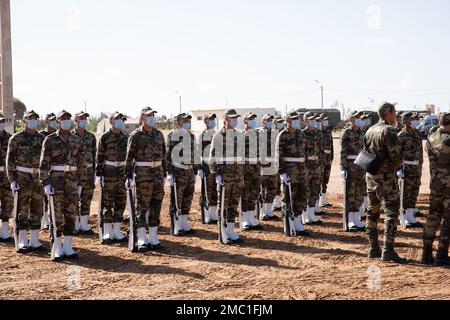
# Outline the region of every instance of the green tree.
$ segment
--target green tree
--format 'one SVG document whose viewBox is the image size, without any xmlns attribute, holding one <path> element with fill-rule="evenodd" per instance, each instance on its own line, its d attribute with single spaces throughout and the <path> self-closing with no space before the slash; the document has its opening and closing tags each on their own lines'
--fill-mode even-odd
<svg viewBox="0 0 450 320">
<path fill-rule="evenodd" d="M 24 114 L 26 110 L 26 105 L 18 98 L 13 98 L 13 105 L 15 116 L 15 118 L 20 120 L 23 119 Z"/>
<path fill-rule="evenodd" d="M 94 132 L 93 133 L 97 131 L 97 128 L 98 124 L 100 121 L 101 120 L 100 117 L 95 116 L 91 116 L 89 119 L 88 124 L 86 129 L 90 132 Z"/>
</svg>

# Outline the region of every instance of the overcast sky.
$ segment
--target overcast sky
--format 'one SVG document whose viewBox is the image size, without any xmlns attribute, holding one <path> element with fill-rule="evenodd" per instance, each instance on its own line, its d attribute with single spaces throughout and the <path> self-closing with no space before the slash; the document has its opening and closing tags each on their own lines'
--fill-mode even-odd
<svg viewBox="0 0 450 320">
<path fill-rule="evenodd" d="M 82 109 L 86 100 L 88 111 L 94 114 L 119 110 L 133 116 L 145 106 L 153 106 L 165 115 L 178 114 L 178 91 L 182 97 L 183 111 L 202 108 L 228 106 L 239 107 L 274 107 L 284 111 L 285 107 L 320 107 L 320 87 L 314 80 L 319 80 L 325 87 L 325 107 L 331 106 L 336 100 L 351 108 L 369 108 L 384 100 L 398 102 L 401 108 L 422 107 L 427 103 L 434 103 L 442 110 L 449 110 L 450 103 L 450 2 L 446 0 L 419 1 L 415 0 L 374 1 L 356 0 L 335 1 L 331 0 L 307 1 L 295 0 L 64 0 L 13 0 L 11 4 L 13 53 L 14 94 L 41 114 L 65 108 L 74 111 Z"/>
</svg>

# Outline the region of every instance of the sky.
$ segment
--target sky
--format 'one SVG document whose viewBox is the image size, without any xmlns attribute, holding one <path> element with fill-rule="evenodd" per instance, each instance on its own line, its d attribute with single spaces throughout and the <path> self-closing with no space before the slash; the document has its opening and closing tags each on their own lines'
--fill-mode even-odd
<svg viewBox="0 0 450 320">
<path fill-rule="evenodd" d="M 184 113 L 194 109 L 225 107 L 273 107 L 282 111 L 303 107 L 321 107 L 320 82 L 324 88 L 324 106 L 329 107 L 336 102 L 350 109 L 372 109 L 383 101 L 397 102 L 400 109 L 423 108 L 428 103 L 435 103 L 442 112 L 450 109 L 450 2 L 446 0 L 381 0 L 377 1 L 351 0 L 338 1 L 330 0 L 117 0 L 12 0 L 11 4 L 14 92 L 27 106 L 42 114 L 63 109 L 78 111 L 84 108 L 85 102 L 89 113 L 121 111 L 135 117 L 143 107 L 149 106 L 168 116 L 179 113 L 179 95 Z"/>
</svg>

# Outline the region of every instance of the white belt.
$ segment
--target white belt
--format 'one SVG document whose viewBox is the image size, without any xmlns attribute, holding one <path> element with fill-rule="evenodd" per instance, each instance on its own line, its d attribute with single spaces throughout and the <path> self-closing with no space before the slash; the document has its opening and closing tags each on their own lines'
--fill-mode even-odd
<svg viewBox="0 0 450 320">
<path fill-rule="evenodd" d="M 271 162 L 275 162 L 275 158 L 261 158 L 261 162 L 267 163 Z"/>
<path fill-rule="evenodd" d="M 162 166 L 162 161 L 158 161 L 154 162 L 135 162 L 135 165 L 138 167 L 147 167 L 156 168 Z"/>
<path fill-rule="evenodd" d="M 119 167 L 127 166 L 126 165 L 126 161 L 121 162 L 117 161 L 118 162 L 112 161 L 105 161 L 104 164 L 108 166 Z"/>
<path fill-rule="evenodd" d="M 248 162 L 258 162 L 259 159 L 257 158 L 245 158 L 245 161 Z"/>
<path fill-rule="evenodd" d="M 359 157 L 356 155 L 349 155 L 351 156 L 347 156 L 346 159 L 349 160 L 355 160 Z"/>
<path fill-rule="evenodd" d="M 305 158 L 303 157 L 297 158 L 287 157 L 282 159 L 287 162 L 298 163 L 303 163 L 305 162 Z"/>
<path fill-rule="evenodd" d="M 242 162 L 243 160 L 243 158 L 241 157 L 227 157 L 223 158 L 218 158 L 218 160 L 216 160 L 220 163 L 227 162 Z"/>
<path fill-rule="evenodd" d="M 1 168 L 0 166 L 0 172 L 5 172 L 6 170 L 6 166 L 2 166 Z"/>
<path fill-rule="evenodd" d="M 417 166 L 419 165 L 419 161 L 405 161 L 407 160 L 403 161 L 403 164 L 406 165 Z"/>
<path fill-rule="evenodd" d="M 324 150 L 324 153 L 327 154 L 331 154 L 331 150 Z"/>
<path fill-rule="evenodd" d="M 51 170 L 55 171 L 72 172 L 77 171 L 77 167 L 76 166 L 64 165 L 58 165 L 60 166 L 54 165 L 56 166 L 51 166 Z"/>
<path fill-rule="evenodd" d="M 202 161 L 206 163 L 208 163 L 210 159 L 208 158 L 202 158 Z"/>
<path fill-rule="evenodd" d="M 192 165 L 188 165 L 176 163 L 173 163 L 173 166 L 184 170 L 192 170 L 193 168 L 193 166 Z"/>
<path fill-rule="evenodd" d="M 319 160 L 318 156 L 308 156 L 308 160 L 314 161 L 318 161 Z"/>
<path fill-rule="evenodd" d="M 93 167 L 93 164 L 88 164 L 87 166 L 87 170 L 88 169 Z"/>
<path fill-rule="evenodd" d="M 32 174 L 38 174 L 39 172 L 39 168 L 29 168 L 18 166 L 16 166 L 16 170 L 20 172 Z"/>
</svg>

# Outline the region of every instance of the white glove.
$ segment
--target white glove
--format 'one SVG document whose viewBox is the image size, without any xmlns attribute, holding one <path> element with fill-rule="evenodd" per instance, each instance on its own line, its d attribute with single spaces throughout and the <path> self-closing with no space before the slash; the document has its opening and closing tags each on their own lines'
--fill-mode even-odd
<svg viewBox="0 0 450 320">
<path fill-rule="evenodd" d="M 13 193 L 18 191 L 19 189 L 20 191 L 20 188 L 16 181 L 13 181 L 11 184 L 11 189 Z"/>
<path fill-rule="evenodd" d="M 286 173 L 285 173 L 281 175 L 280 176 L 280 177 L 283 183 L 287 185 L 290 183 L 290 179 Z"/>
<path fill-rule="evenodd" d="M 82 186 L 78 186 L 77 189 L 78 196 L 80 197 L 82 192 Z"/>
<path fill-rule="evenodd" d="M 54 191 L 51 185 L 46 185 L 44 188 L 44 190 L 45 194 L 49 195 L 53 195 L 54 193 Z"/>
<path fill-rule="evenodd" d="M 205 173 L 203 169 L 199 169 L 198 171 L 198 175 L 203 179 L 205 177 Z"/>
<path fill-rule="evenodd" d="M 348 178 L 348 174 L 347 171 L 343 170 L 345 171 L 341 171 L 341 176 L 343 179 L 347 179 Z"/>
<path fill-rule="evenodd" d="M 101 185 L 103 188 L 104 184 L 104 176 L 97 176 L 95 182 L 96 185 Z"/>
<path fill-rule="evenodd" d="M 126 189 L 129 190 L 133 188 L 134 184 L 133 179 L 127 178 L 125 184 Z"/>
<path fill-rule="evenodd" d="M 398 178 L 404 179 L 403 178 L 405 177 L 404 174 L 403 170 L 398 170 L 397 173 Z"/>
<path fill-rule="evenodd" d="M 224 184 L 222 176 L 217 176 L 216 179 L 216 184 L 219 186 L 224 186 Z"/>
<path fill-rule="evenodd" d="M 173 185 L 174 187 L 175 179 L 174 181 L 174 176 L 170 174 L 167 176 L 167 180 L 172 188 Z"/>
<path fill-rule="evenodd" d="M 162 183 L 163 185 L 163 190 L 165 188 L 166 184 L 166 179 L 164 176 Z"/>
</svg>

